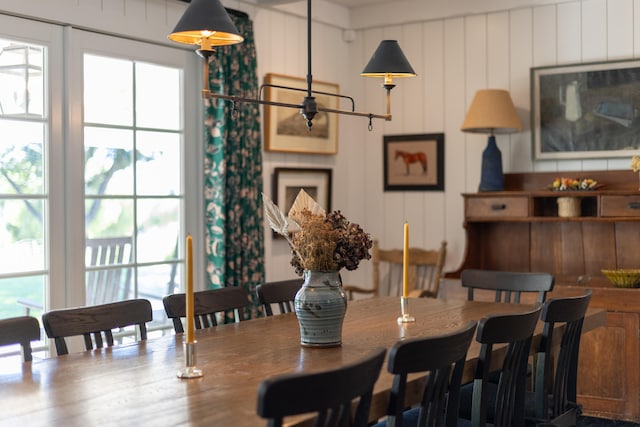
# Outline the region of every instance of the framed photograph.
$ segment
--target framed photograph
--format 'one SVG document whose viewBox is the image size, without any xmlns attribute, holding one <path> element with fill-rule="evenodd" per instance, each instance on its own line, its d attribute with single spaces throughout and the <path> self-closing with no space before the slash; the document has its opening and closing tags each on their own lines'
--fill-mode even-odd
<svg viewBox="0 0 640 427">
<path fill-rule="evenodd" d="M 627 60 L 560 66 L 531 68 L 531 102 L 533 151 L 535 159 L 569 159 L 625 157 L 635 154 L 640 147 L 640 122 L 639 118 L 640 98 L 640 60 Z"/>
<path fill-rule="evenodd" d="M 434 133 L 432 134 L 400 135 L 384 136 L 384 191 L 444 191 L 444 133 Z"/>
<path fill-rule="evenodd" d="M 273 178 L 273 201 L 286 216 L 292 205 L 301 188 L 307 193 L 328 212 L 331 211 L 332 169 L 296 168 L 275 168 Z"/>
<path fill-rule="evenodd" d="M 320 112 L 313 119 L 311 130 L 307 128 L 305 120 L 300 113 L 299 109 L 265 105 L 264 109 L 265 119 L 265 151 L 316 154 L 337 154 L 338 115 Z M 265 100 L 293 104 L 301 104 L 306 94 L 306 79 L 270 73 L 265 76 L 265 85 L 274 85 L 265 87 Z M 318 93 L 314 93 L 318 106 L 335 109 L 339 109 L 339 97 Z M 311 88 L 315 91 L 331 94 L 339 94 L 339 85 L 314 80 Z M 273 86 L 284 86 L 302 90 L 294 90 Z"/>
</svg>

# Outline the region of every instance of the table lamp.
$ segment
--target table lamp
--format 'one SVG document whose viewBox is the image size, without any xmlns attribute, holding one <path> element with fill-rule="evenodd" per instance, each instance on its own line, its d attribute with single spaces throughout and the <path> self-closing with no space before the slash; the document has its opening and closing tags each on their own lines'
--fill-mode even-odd
<svg viewBox="0 0 640 427">
<path fill-rule="evenodd" d="M 504 191 L 504 183 L 501 153 L 495 142 L 495 134 L 510 133 L 522 130 L 522 125 L 508 91 L 497 89 L 484 89 L 476 92 L 461 128 L 462 132 L 479 133 L 489 134 L 488 143 L 482 155 L 482 165 L 479 191 Z"/>
</svg>

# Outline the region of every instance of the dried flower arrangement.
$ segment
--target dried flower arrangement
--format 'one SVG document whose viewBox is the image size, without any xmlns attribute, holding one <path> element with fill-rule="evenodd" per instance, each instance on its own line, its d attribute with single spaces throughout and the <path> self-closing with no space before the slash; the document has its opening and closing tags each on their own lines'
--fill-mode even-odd
<svg viewBox="0 0 640 427">
<path fill-rule="evenodd" d="M 272 229 L 286 238 L 293 252 L 291 263 L 298 275 L 302 275 L 304 270 L 321 271 L 337 271 L 344 267 L 348 270 L 354 270 L 358 267 L 360 260 L 372 258 L 369 252 L 373 243 L 369 235 L 357 224 L 349 222 L 338 210 L 328 213 L 303 190 L 300 190 L 287 216 L 263 193 L 263 199 L 265 215 Z"/>
<path fill-rule="evenodd" d="M 589 178 L 578 179 L 572 178 L 555 178 L 550 188 L 551 190 L 556 191 L 579 191 L 592 190 L 596 188 L 599 183 L 593 179 Z"/>
</svg>

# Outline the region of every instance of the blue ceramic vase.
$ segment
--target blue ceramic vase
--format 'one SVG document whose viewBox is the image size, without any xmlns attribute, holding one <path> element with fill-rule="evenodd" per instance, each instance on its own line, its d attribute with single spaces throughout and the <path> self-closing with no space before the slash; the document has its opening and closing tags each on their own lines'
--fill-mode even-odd
<svg viewBox="0 0 640 427">
<path fill-rule="evenodd" d="M 300 329 L 301 345 L 312 347 L 329 347 L 340 346 L 342 341 L 342 326 L 347 307 L 347 298 L 342 286 L 338 271 L 313 271 L 305 270 L 303 285 L 296 295 L 294 303 Z"/>
</svg>

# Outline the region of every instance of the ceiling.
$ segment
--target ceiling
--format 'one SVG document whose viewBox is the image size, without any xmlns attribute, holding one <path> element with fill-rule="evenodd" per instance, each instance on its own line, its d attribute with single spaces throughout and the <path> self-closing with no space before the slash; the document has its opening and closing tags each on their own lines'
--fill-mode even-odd
<svg viewBox="0 0 640 427">
<path fill-rule="evenodd" d="M 375 4 L 388 3 L 393 2 L 399 0 L 326 0 L 327 2 L 339 5 L 348 8 L 352 8 L 365 6 Z M 303 0 L 258 0 L 258 3 L 263 4 L 272 4 L 274 5 L 281 4 L 299 2 Z"/>
<path fill-rule="evenodd" d="M 373 4 L 385 3 L 389 3 L 396 0 L 327 0 L 328 2 L 340 5 L 345 7 L 350 8 L 365 6 Z"/>
</svg>

